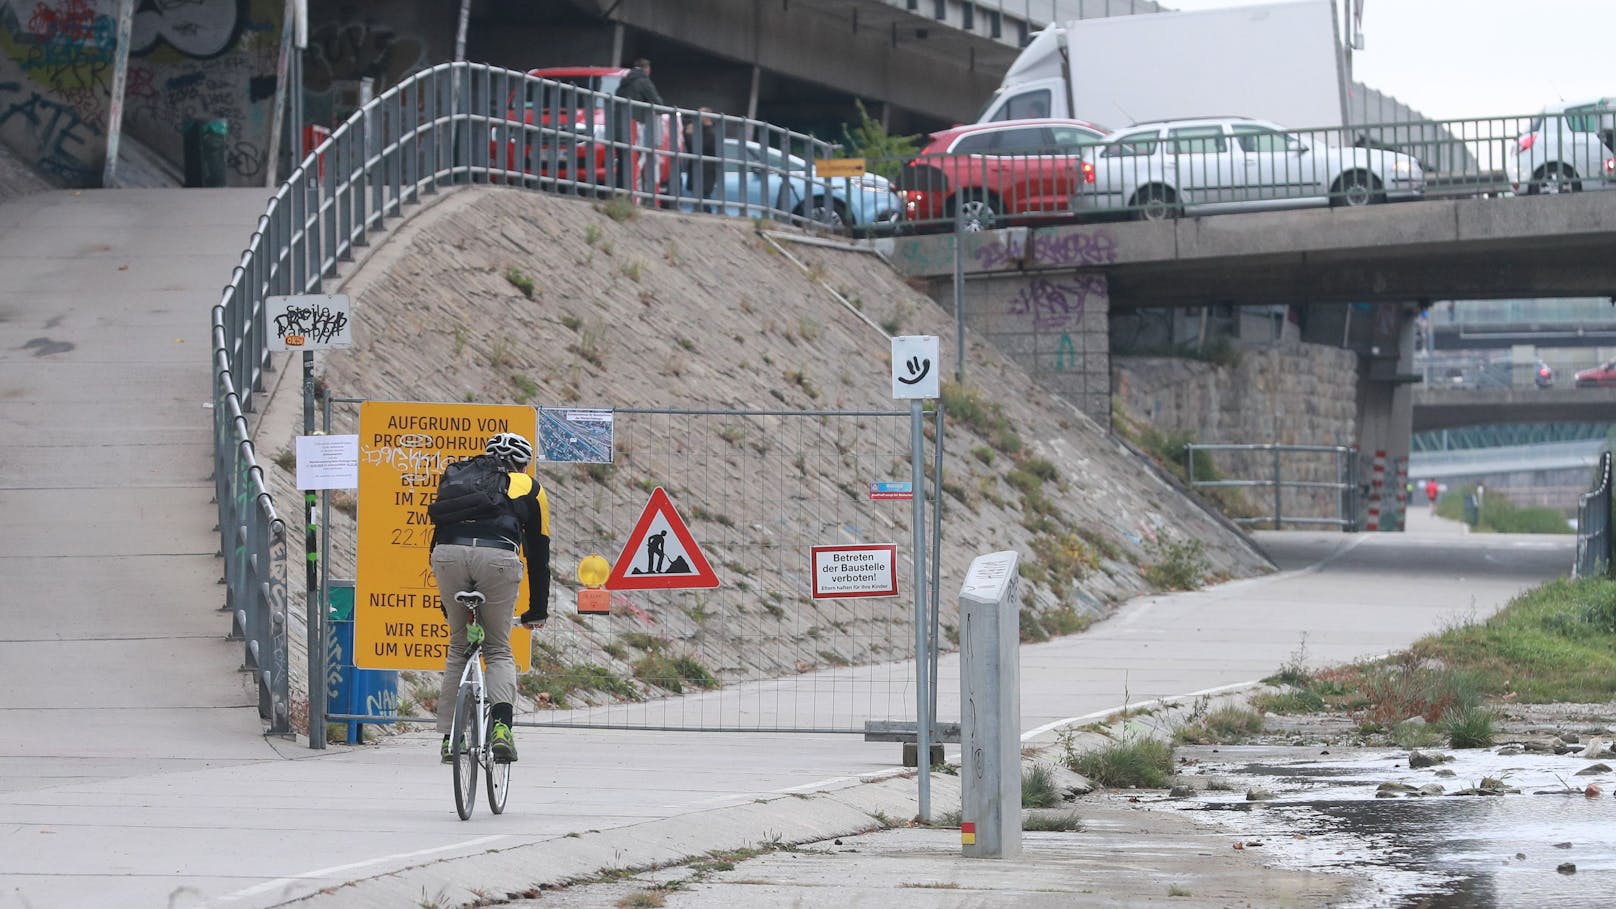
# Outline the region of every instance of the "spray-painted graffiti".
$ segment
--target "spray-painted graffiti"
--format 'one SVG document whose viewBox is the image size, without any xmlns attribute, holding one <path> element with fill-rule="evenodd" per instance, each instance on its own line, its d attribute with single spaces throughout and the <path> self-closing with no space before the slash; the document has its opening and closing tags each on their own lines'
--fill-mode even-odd
<svg viewBox="0 0 1616 909">
<path fill-rule="evenodd" d="M 275 330 L 278 337 L 285 338 L 291 335 L 300 335 L 308 337 L 318 343 L 328 343 L 340 334 L 347 325 L 348 313 L 325 306 L 288 307 L 285 312 L 275 317 Z"/>
<path fill-rule="evenodd" d="M 234 48 L 249 17 L 248 0 L 142 0 L 134 16 L 131 35 L 131 57 L 144 57 L 165 46 L 188 58 L 203 60 L 219 57 Z"/>
<path fill-rule="evenodd" d="M 1019 263 L 1032 267 L 1091 267 L 1113 264 L 1117 257 L 1117 242 L 1111 231 L 1100 229 L 1080 232 L 1033 231 L 1026 235 L 1012 233 L 983 244 L 976 249 L 974 257 L 978 268 L 984 270 L 998 269 Z"/>
<path fill-rule="evenodd" d="M 389 26 L 378 22 L 344 19 L 322 23 L 311 31 L 309 44 L 304 56 L 306 90 L 313 92 L 329 92 L 333 82 L 372 78 L 377 92 L 389 87 L 420 66 L 426 55 L 425 43 L 417 38 L 400 36 Z M 343 13 L 353 15 L 350 7 Z"/>
<path fill-rule="evenodd" d="M 58 5 L 38 3 L 29 18 L 26 35 L 17 36 L 29 45 L 25 57 L 18 61 L 24 73 L 42 86 L 61 92 L 90 90 L 98 108 L 103 102 L 111 71 L 115 38 L 115 26 L 111 17 L 97 14 L 85 0 L 68 0 Z M 87 109 L 75 105 L 83 114 Z"/>
<path fill-rule="evenodd" d="M 1052 280 L 1036 277 L 1029 280 L 1009 301 L 1007 311 L 1010 315 L 1029 316 L 1034 330 L 1056 330 L 1081 321 L 1085 308 L 1091 300 L 1102 302 L 1108 299 L 1108 285 L 1104 275 L 1092 274 L 1075 274 Z"/>
<path fill-rule="evenodd" d="M 100 131 L 85 121 L 72 106 L 52 99 L 15 81 L 0 83 L 0 130 L 21 131 L 26 137 L 27 145 L 39 151 L 34 163 L 43 171 L 67 185 L 79 186 L 92 185 L 100 174 L 89 162 L 99 144 Z"/>
</svg>

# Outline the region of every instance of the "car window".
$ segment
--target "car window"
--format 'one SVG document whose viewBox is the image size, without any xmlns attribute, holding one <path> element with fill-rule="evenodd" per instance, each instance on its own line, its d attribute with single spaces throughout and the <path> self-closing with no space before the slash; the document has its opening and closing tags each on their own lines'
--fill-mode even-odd
<svg viewBox="0 0 1616 909">
<path fill-rule="evenodd" d="M 785 154 L 778 149 L 772 148 L 763 149 L 766 162 L 770 167 L 781 170 L 787 169 L 789 165 Z"/>
<path fill-rule="evenodd" d="M 1184 127 L 1169 131 L 1170 143 L 1169 150 L 1175 154 L 1213 154 L 1225 152 L 1227 148 L 1227 141 L 1222 131 L 1222 126 L 1210 126 Z"/>
<path fill-rule="evenodd" d="M 1138 132 L 1123 136 L 1107 147 L 1104 153 L 1104 157 L 1116 157 L 1154 154 L 1158 143 L 1158 133 L 1154 130 Z"/>
<path fill-rule="evenodd" d="M 999 132 L 991 131 L 964 136 L 957 140 L 951 150 L 956 153 L 969 154 L 989 154 L 997 143 Z"/>
<path fill-rule="evenodd" d="M 1300 145 L 1293 138 L 1266 128 L 1250 126 L 1235 126 L 1232 130 L 1236 140 L 1243 151 L 1254 153 L 1278 153 L 1283 152 Z"/>
<path fill-rule="evenodd" d="M 1011 97 L 993 117 L 993 121 L 1046 118 L 1050 116 L 1051 94 L 1050 89 L 1040 89 L 1019 94 Z"/>
<path fill-rule="evenodd" d="M 1026 127 L 1000 131 L 999 138 L 992 153 L 1000 155 L 1023 155 L 1040 151 L 1054 150 L 1055 144 L 1052 130 L 1045 127 Z"/>
<path fill-rule="evenodd" d="M 1071 149 L 1095 145 L 1101 134 L 1076 127 L 1064 126 L 1056 126 L 1051 129 L 1055 146 L 1064 149 Z"/>
</svg>

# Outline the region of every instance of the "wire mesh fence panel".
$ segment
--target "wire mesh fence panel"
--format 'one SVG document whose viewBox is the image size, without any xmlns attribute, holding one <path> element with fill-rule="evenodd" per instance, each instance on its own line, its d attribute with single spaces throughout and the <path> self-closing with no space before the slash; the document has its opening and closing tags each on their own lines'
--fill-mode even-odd
<svg viewBox="0 0 1616 909">
<path fill-rule="evenodd" d="M 615 416 L 615 456 L 612 465 L 540 464 L 540 480 L 553 489 L 556 610 L 573 615 L 559 633 L 536 636 L 534 667 L 522 684 L 541 708 L 537 721 L 548 724 L 714 730 L 862 731 L 865 720 L 914 719 L 913 608 L 906 580 L 899 597 L 813 598 L 811 547 L 851 543 L 896 544 L 891 574 L 902 580 L 912 576 L 909 502 L 871 499 L 870 486 L 910 475 L 908 414 L 880 412 L 659 411 L 619 410 Z M 611 584 L 609 617 L 574 614 L 573 567 L 591 552 L 606 556 L 625 580 Z M 700 557 L 693 557 L 675 529 L 655 545 L 630 539 L 660 487 Z M 658 567 L 677 574 L 679 558 L 706 561 L 716 578 L 716 588 L 622 589 L 655 581 Z M 652 536 L 665 526 L 653 520 L 644 527 Z"/>
</svg>

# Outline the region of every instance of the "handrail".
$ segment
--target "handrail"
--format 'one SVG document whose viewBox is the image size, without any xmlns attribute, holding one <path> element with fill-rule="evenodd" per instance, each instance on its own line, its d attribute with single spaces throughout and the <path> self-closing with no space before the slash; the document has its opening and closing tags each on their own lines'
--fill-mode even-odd
<svg viewBox="0 0 1616 909">
<path fill-rule="evenodd" d="M 1607 450 L 1601 454 L 1595 487 L 1579 497 L 1576 558 L 1572 569 L 1574 578 L 1607 577 L 1616 561 L 1616 537 L 1612 533 L 1612 453 Z"/>
</svg>

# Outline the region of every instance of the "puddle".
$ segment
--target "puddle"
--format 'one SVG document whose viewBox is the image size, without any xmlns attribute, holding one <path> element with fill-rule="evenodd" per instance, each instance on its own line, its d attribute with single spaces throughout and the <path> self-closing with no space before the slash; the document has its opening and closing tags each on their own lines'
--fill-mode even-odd
<svg viewBox="0 0 1616 909">
<path fill-rule="evenodd" d="M 1596 761 L 1579 757 L 1529 754 L 1502 756 L 1490 750 L 1444 751 L 1456 760 L 1433 767 L 1409 770 L 1406 751 L 1375 751 L 1283 761 L 1284 749 L 1223 747 L 1216 750 L 1180 748 L 1180 757 L 1195 756 L 1199 762 L 1185 770 L 1231 784 L 1232 791 L 1198 791 L 1196 819 L 1226 829 L 1238 841 L 1259 842 L 1268 860 L 1285 867 L 1365 874 L 1376 888 L 1343 905 L 1352 909 L 1537 909 L 1604 902 L 1616 882 L 1616 772 L 1575 776 Z M 1376 789 L 1384 781 L 1417 787 L 1437 782 L 1449 793 L 1475 785 L 1490 776 L 1520 792 L 1493 796 L 1434 795 L 1376 798 Z M 1269 788 L 1277 797 L 1272 801 L 1246 802 L 1245 793 L 1251 787 Z M 1582 792 L 1590 783 L 1601 788 L 1599 796 L 1588 798 Z M 1573 875 L 1557 870 L 1564 862 L 1576 865 Z"/>
</svg>

